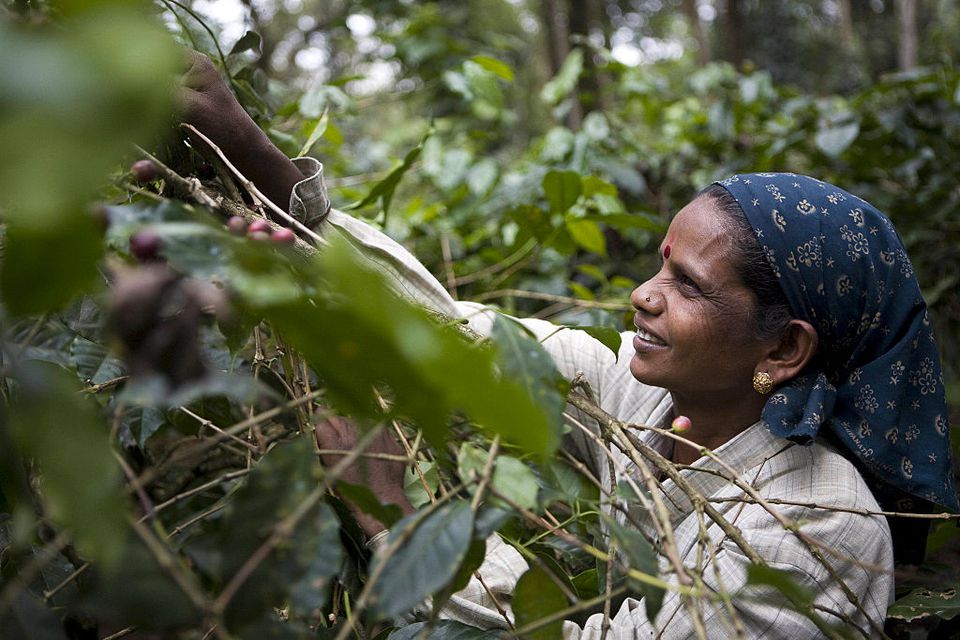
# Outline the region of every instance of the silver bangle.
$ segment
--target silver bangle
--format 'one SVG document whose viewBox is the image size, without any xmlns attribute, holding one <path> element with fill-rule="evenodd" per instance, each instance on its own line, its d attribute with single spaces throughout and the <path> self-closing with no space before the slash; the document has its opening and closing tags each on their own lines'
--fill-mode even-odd
<svg viewBox="0 0 960 640">
<path fill-rule="evenodd" d="M 371 550 L 375 550 L 379 548 L 385 540 L 390 533 L 389 529 L 384 529 L 367 540 L 365 544 L 366 548 Z"/>
</svg>

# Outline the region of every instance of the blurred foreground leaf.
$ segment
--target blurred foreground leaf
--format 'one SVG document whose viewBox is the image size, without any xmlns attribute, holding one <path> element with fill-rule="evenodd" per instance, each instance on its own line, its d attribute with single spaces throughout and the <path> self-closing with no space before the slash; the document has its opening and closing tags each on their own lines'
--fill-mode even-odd
<svg viewBox="0 0 960 640">
<path fill-rule="evenodd" d="M 462 411 L 481 427 L 536 455 L 549 455 L 559 443 L 558 409 L 563 400 L 530 387 L 544 385 L 541 380 L 531 382 L 496 372 L 494 350 L 473 344 L 451 326 L 438 325 L 425 311 L 404 300 L 388 287 L 383 277 L 363 266 L 357 253 L 344 242 L 335 240 L 313 263 L 288 266 L 304 270 L 296 281 L 323 284 L 324 295 L 313 300 L 291 294 L 286 300 L 250 300 L 252 312 L 264 315 L 304 356 L 314 369 L 324 376 L 331 399 L 341 409 L 354 416 L 379 419 L 383 413 L 370 391 L 373 385 L 385 384 L 391 390 L 395 412 L 412 420 L 432 443 L 439 445 L 447 438 L 447 420 L 453 411 Z M 272 271 L 280 267 L 277 262 L 263 261 L 257 267 Z M 249 284 L 256 280 L 256 274 L 244 276 Z"/>
<path fill-rule="evenodd" d="M 39 363 L 26 363 L 18 373 L 20 392 L 10 407 L 10 424 L 13 437 L 23 453 L 35 459 L 40 469 L 41 486 L 49 516 L 66 527 L 75 539 L 80 550 L 109 571 L 119 560 L 127 533 L 119 487 L 120 473 L 107 442 L 108 432 L 97 413 L 95 404 L 89 397 L 81 396 L 73 377 L 56 367 Z"/>
</svg>

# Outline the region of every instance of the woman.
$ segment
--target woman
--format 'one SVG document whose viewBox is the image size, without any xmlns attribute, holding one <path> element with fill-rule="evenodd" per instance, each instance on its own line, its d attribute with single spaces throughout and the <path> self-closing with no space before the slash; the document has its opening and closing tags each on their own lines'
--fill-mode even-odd
<svg viewBox="0 0 960 640">
<path fill-rule="evenodd" d="M 738 175 L 709 187 L 676 215 L 661 246 L 661 270 L 632 293 L 637 332 L 625 333 L 619 360 L 581 331 L 560 331 L 543 321 L 523 321 L 539 336 L 565 376 L 584 375 L 603 409 L 624 421 L 666 427 L 679 414 L 693 420 L 686 437 L 699 447 L 676 445 L 660 431 L 641 431 L 637 437 L 663 456 L 687 465 L 680 478 L 703 496 L 736 529 L 701 520 L 686 494 L 671 478 L 660 484 L 679 562 L 713 591 L 740 594 L 731 607 L 718 598 L 692 605 L 671 591 L 654 621 L 629 597 L 613 615 L 607 638 L 688 637 L 699 627 L 712 636 L 818 636 L 818 623 L 851 625 L 872 636 L 880 631 L 892 592 L 893 547 L 889 528 L 867 483 L 957 510 L 950 469 L 949 431 L 938 357 L 922 299 L 907 256 L 889 220 L 864 201 L 829 184 L 790 174 Z M 203 129 L 282 202 L 290 194 L 290 211 L 318 222 L 321 233 L 339 228 L 396 279 L 398 291 L 444 314 L 465 318 L 481 335 L 490 331 L 492 314 L 479 305 L 454 301 L 413 256 L 374 229 L 329 207 L 318 162 L 283 158 L 235 103 L 208 63 L 197 60 L 188 75 L 187 118 Z M 505 626 L 502 608 L 527 565 L 516 551 L 493 536 L 478 579 L 450 600 L 443 614 L 481 626 Z M 591 467 L 604 485 L 637 473 L 629 457 L 595 444 L 588 417 L 571 410 L 575 425 L 568 447 Z M 771 599 L 751 600 L 745 572 L 757 556 L 811 591 L 811 606 Z M 383 500 L 413 511 L 402 492 L 402 464 L 371 463 L 366 481 Z M 349 448 L 355 441 L 350 422 L 338 418 L 317 431 L 323 448 Z M 565 638 L 601 638 L 602 616 L 592 616 L 583 628 L 565 622 Z M 655 540 L 664 532 L 643 508 L 629 518 Z M 731 473 L 755 487 L 754 499 L 779 501 L 774 507 L 743 501 Z M 376 539 L 383 526 L 357 510 L 358 522 Z M 708 536 L 716 553 L 702 553 L 701 536 Z M 396 444 L 384 439 L 376 446 L 389 451 Z M 700 457 L 700 446 L 716 455 Z"/>
</svg>

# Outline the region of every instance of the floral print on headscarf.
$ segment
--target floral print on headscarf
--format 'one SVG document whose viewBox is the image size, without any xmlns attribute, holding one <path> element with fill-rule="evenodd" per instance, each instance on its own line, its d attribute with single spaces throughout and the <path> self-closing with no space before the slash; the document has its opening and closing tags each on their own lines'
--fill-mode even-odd
<svg viewBox="0 0 960 640">
<path fill-rule="evenodd" d="M 809 444 L 822 428 L 827 428 L 878 478 L 906 492 L 956 511 L 960 509 L 953 484 L 948 418 L 940 361 L 923 298 L 906 251 L 890 220 L 864 200 L 830 184 L 808 177 L 784 173 L 739 174 L 718 182 L 737 200 L 770 262 L 794 314 L 817 329 L 819 340 L 817 363 L 769 397 L 762 417 L 773 434 Z"/>
</svg>

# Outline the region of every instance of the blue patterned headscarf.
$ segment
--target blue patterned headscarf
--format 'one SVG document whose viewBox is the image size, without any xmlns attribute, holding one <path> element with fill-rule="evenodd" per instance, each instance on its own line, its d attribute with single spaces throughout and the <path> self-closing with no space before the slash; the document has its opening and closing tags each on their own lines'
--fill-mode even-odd
<svg viewBox="0 0 960 640">
<path fill-rule="evenodd" d="M 773 434 L 809 444 L 822 428 L 828 429 L 873 475 L 899 489 L 955 511 L 960 510 L 952 478 L 950 438 L 940 361 L 924 302 L 908 256 L 890 220 L 866 201 L 830 184 L 804 176 L 782 173 L 740 174 L 718 182 L 737 200 L 769 261 L 795 316 L 808 322 L 818 331 L 819 345 L 817 363 L 769 397 L 762 417 Z"/>
</svg>

